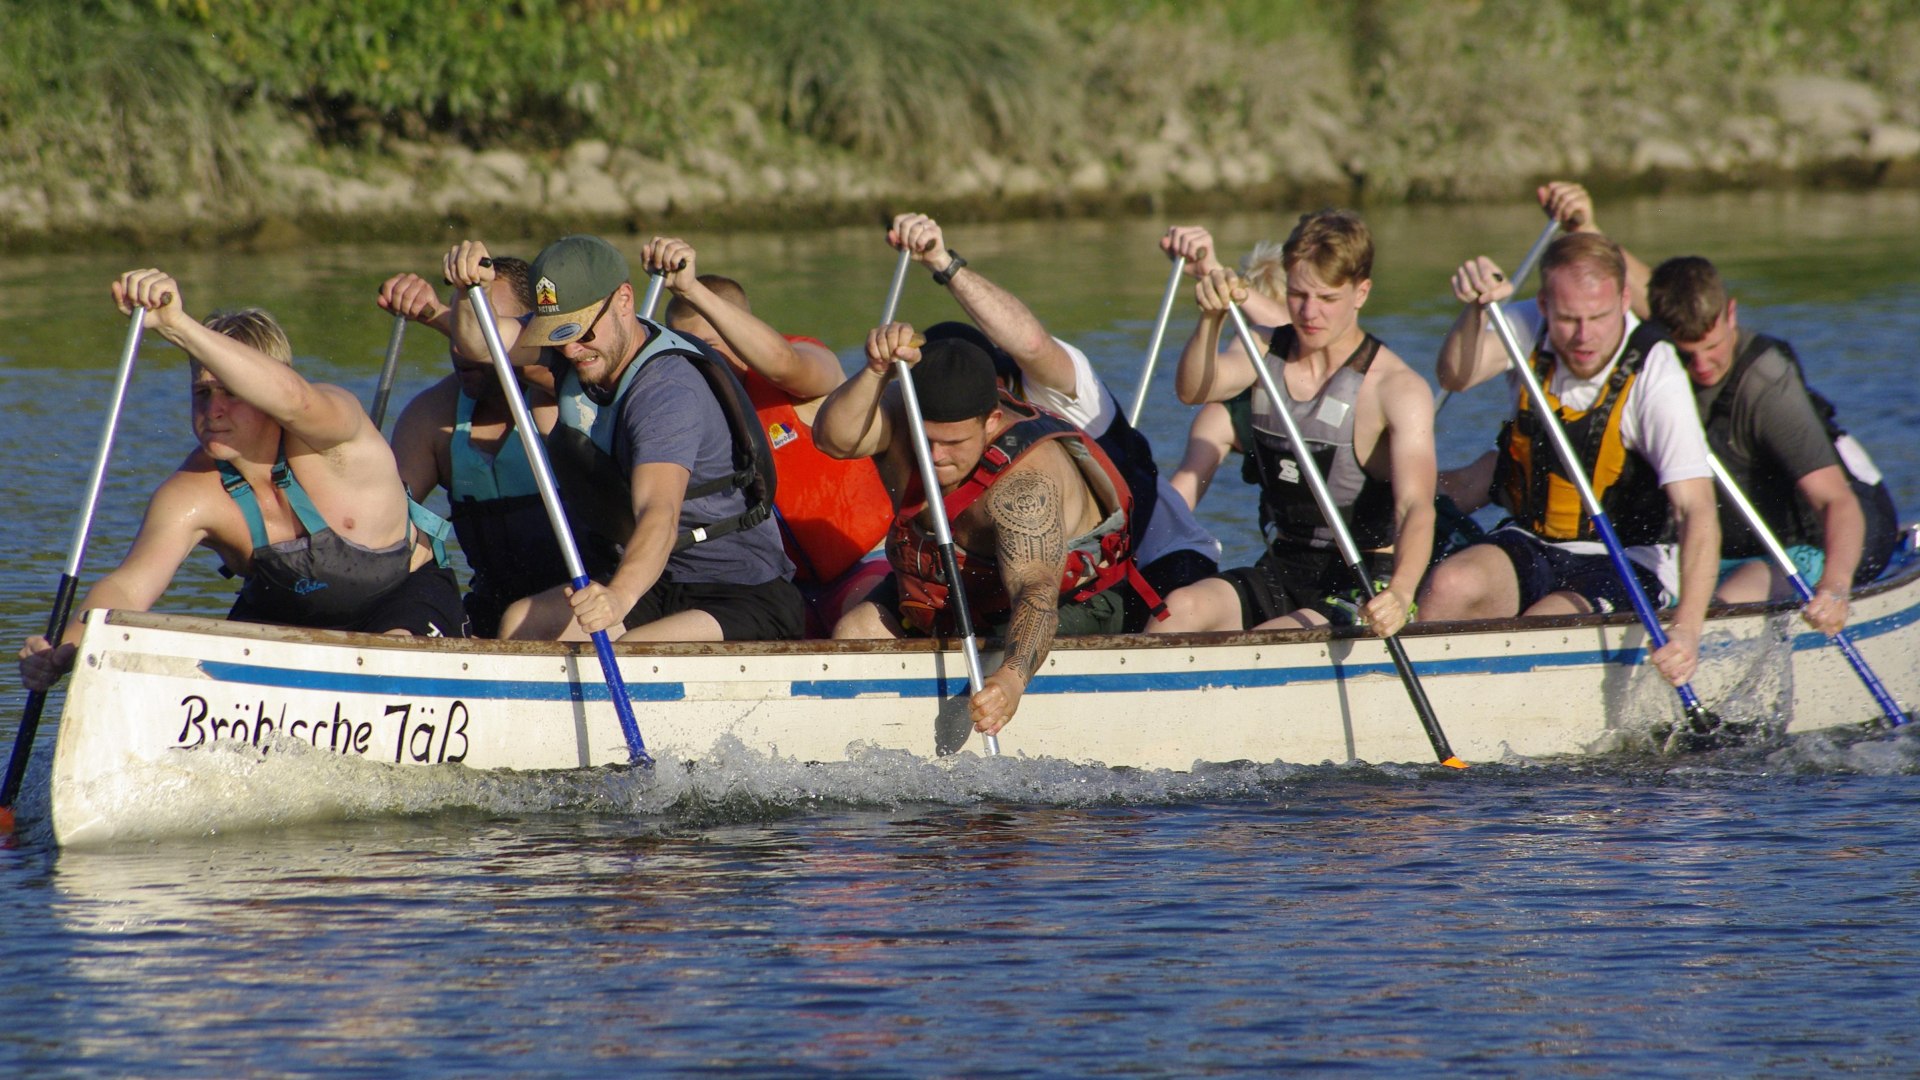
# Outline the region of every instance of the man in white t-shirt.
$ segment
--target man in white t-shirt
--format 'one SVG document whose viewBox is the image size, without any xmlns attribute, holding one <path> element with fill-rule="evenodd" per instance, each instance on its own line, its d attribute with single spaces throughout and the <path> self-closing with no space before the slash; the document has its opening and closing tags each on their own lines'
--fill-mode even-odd
<svg viewBox="0 0 1920 1080">
<path fill-rule="evenodd" d="M 896 216 L 887 239 L 933 271 L 934 282 L 948 289 L 972 322 L 940 323 L 924 331 L 929 341 L 951 336 L 970 340 L 993 357 L 1003 385 L 1013 394 L 1060 416 L 1094 437 L 1128 482 L 1134 498 L 1133 554 L 1144 578 L 1160 596 L 1216 573 L 1220 545 L 1195 518 L 1189 504 L 1160 476 L 1147 439 L 1129 425 L 1114 394 L 1098 379 L 1084 351 L 1053 336 L 1022 301 L 981 274 L 946 246 L 940 227 L 932 218 L 917 213 Z M 1152 612 L 1129 585 L 1117 586 L 1126 601 L 1126 627 L 1130 633 L 1144 628 Z"/>
<path fill-rule="evenodd" d="M 1571 440 L 1644 588 L 1656 603 L 1677 604 L 1668 644 L 1651 656 L 1657 668 L 1675 685 L 1688 681 L 1695 670 L 1705 614 L 1717 577 L 1719 545 L 1717 506 L 1706 445 L 1688 381 L 1671 343 L 1631 315 L 1626 267 L 1618 245 L 1597 233 L 1575 233 L 1556 240 L 1543 258 L 1538 306 L 1513 308 L 1509 317 Z M 1419 599 L 1419 618 L 1428 621 L 1623 610 L 1631 603 L 1573 485 L 1562 472 L 1554 447 L 1517 373 L 1507 372 L 1516 412 L 1502 429 L 1492 494 L 1513 520 L 1433 568 Z M 1463 264 L 1452 279 L 1455 294 L 1466 306 L 1442 345 L 1436 373 L 1443 388 L 1457 393 L 1508 370 L 1508 357 L 1484 310 L 1514 291 L 1497 266 L 1482 256 Z"/>
</svg>

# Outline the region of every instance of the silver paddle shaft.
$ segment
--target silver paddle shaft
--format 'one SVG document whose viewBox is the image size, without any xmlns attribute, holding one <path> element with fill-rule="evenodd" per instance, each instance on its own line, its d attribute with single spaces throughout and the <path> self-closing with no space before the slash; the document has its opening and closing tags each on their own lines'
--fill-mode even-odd
<svg viewBox="0 0 1920 1080">
<path fill-rule="evenodd" d="M 1155 324 L 1147 350 L 1142 373 L 1129 414 L 1129 426 L 1138 426 L 1164 339 L 1186 262 L 1185 256 L 1175 256 L 1156 318 Z"/>
<path fill-rule="evenodd" d="M 565 514 L 540 434 L 526 404 L 497 326 L 494 313 L 483 285 L 468 286 L 468 301 L 478 321 L 529 464 L 551 526 L 560 545 L 570 579 L 577 581 L 586 577 L 584 566 Z"/>
<path fill-rule="evenodd" d="M 908 363 L 897 359 L 895 363 L 908 421 L 909 434 L 927 501 L 927 515 L 951 575 L 949 602 L 958 605 L 967 603 L 962 584 L 952 572 L 958 563 L 953 557 L 953 540 L 940 495 L 941 491 L 924 427 L 923 417 Z M 881 319 L 881 326 L 892 325 L 902 295 L 912 253 L 902 247 L 899 253 Z M 983 667 L 974 634 L 968 632 L 962 636 L 962 648 L 971 693 L 977 694 L 984 689 Z M 983 734 L 983 744 L 990 757 L 999 755 L 997 737 Z"/>
<path fill-rule="evenodd" d="M 85 549 L 104 479 L 143 329 L 146 309 L 136 306 L 131 314 L 114 386 L 102 432 L 88 479 L 82 510 L 75 526 L 64 571 L 69 578 L 77 578 L 82 568 Z"/>
</svg>

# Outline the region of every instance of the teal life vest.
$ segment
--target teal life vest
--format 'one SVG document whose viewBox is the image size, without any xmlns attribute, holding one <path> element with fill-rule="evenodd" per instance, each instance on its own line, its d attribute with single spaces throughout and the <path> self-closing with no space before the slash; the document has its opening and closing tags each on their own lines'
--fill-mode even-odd
<svg viewBox="0 0 1920 1080">
<path fill-rule="evenodd" d="M 224 488 L 247 520 L 251 545 L 251 569 L 228 617 L 233 620 L 329 629 L 354 629 L 371 606 L 400 588 L 410 575 L 415 536 L 411 531 L 397 543 L 381 549 L 367 548 L 338 535 L 325 520 L 293 474 L 282 451 L 271 473 L 274 486 L 282 491 L 307 535 L 271 545 L 256 494 L 237 468 L 227 462 L 217 463 Z M 437 565 L 448 566 L 445 541 L 451 530 L 447 520 L 408 498 L 409 525 L 429 537 Z"/>
</svg>

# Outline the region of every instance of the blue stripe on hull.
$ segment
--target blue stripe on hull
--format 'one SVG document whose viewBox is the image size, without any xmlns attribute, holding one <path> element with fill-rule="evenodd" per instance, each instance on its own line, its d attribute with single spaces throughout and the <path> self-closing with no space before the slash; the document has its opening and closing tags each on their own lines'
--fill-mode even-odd
<svg viewBox="0 0 1920 1080">
<path fill-rule="evenodd" d="M 605 682 L 503 680 L 373 675 L 354 672 L 294 670 L 262 665 L 201 661 L 201 671 L 218 682 L 345 694 L 374 694 L 398 697 L 544 701 L 609 701 Z M 1333 661 L 1313 665 L 1156 673 L 1114 673 L 1039 676 L 1027 692 L 1045 694 L 1176 692 L 1203 689 L 1250 689 L 1319 683 L 1369 676 L 1397 677 L 1391 663 L 1344 663 Z M 1422 661 L 1417 667 L 1423 676 L 1508 675 L 1574 667 L 1637 666 L 1646 662 L 1647 652 L 1640 647 L 1611 650 L 1581 650 L 1525 656 Z M 865 696 L 932 698 L 960 692 L 965 678 L 824 679 L 791 681 L 788 692 L 795 699 L 848 700 Z M 1920 605 L 1848 628 L 1856 643 L 1891 633 L 1920 621 Z M 629 681 L 626 687 L 635 703 L 685 700 L 686 683 Z M 1829 646 L 1825 637 L 1810 631 L 1792 636 L 1792 651 L 1803 652 Z"/>
</svg>

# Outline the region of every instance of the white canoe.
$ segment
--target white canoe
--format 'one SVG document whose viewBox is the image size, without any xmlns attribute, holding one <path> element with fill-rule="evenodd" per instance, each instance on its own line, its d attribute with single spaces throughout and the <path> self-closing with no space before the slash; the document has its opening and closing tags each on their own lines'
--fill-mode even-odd
<svg viewBox="0 0 1920 1080">
<path fill-rule="evenodd" d="M 480 770 L 580 769 L 627 761 L 627 751 L 591 646 L 390 638 L 308 631 L 150 613 L 90 612 L 59 728 L 48 793 L 55 840 L 66 845 L 145 835 L 154 802 L 195 804 L 194 821 L 220 823 L 220 785 L 185 782 L 164 764 L 214 747 L 249 760 L 337 769 L 341 758 L 364 759 L 367 770 L 449 764 Z M 1324 631 L 1061 639 L 1000 740 L 1002 752 L 1116 766 L 1184 770 L 1204 761 L 1432 763 L 1433 753 L 1383 645 L 1374 638 Z M 812 642 L 619 646 L 620 663 L 648 748 L 658 757 L 696 762 L 726 744 L 806 762 L 843 760 L 869 746 L 929 757 L 980 748 L 965 720 L 963 657 L 932 642 Z M 1419 625 L 1401 637 L 1454 750 L 1469 763 L 1588 754 L 1655 745 L 1649 734 L 1678 721 L 1676 697 L 1646 661 L 1645 633 L 1628 614 L 1599 617 Z M 1843 655 L 1778 605 L 1715 610 L 1694 687 L 1719 714 L 1794 733 L 1872 721 L 1878 710 Z M 1905 705 L 1920 692 L 1920 562 L 1856 595 L 1852 637 L 1890 692 Z M 312 816 L 292 793 L 275 821 Z"/>
</svg>

